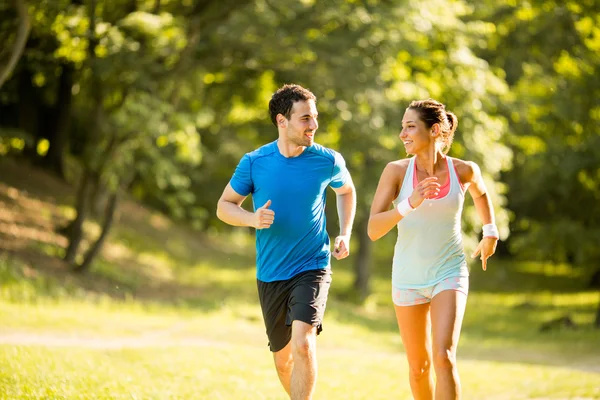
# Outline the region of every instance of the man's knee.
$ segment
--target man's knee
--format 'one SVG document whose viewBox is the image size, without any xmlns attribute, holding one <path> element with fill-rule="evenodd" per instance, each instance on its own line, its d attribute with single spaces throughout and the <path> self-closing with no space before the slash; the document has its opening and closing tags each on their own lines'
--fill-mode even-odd
<svg viewBox="0 0 600 400">
<path fill-rule="evenodd" d="M 292 351 L 293 355 L 299 357 L 306 357 L 310 356 L 316 352 L 316 334 L 317 328 L 313 326 L 310 326 L 304 323 L 300 323 L 300 321 L 294 321 L 294 323 L 298 324 L 297 329 L 293 332 L 291 341 Z"/>
<path fill-rule="evenodd" d="M 275 362 L 275 366 L 278 373 L 284 375 L 289 372 L 290 372 L 293 367 L 293 360 L 292 355 L 289 351 L 285 353 L 276 353 L 274 358 Z"/>
<path fill-rule="evenodd" d="M 308 337 L 302 337 L 294 340 L 294 342 L 292 346 L 293 352 L 295 356 L 300 356 L 305 357 L 315 352 L 314 340 Z"/>
</svg>

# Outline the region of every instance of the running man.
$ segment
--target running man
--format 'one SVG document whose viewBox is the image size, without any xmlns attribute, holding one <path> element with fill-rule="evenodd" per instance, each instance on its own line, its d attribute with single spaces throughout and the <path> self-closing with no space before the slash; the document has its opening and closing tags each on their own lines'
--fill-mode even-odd
<svg viewBox="0 0 600 400">
<path fill-rule="evenodd" d="M 217 217 L 230 225 L 256 227 L 256 259 L 258 292 L 270 349 L 273 353 L 275 365 L 281 383 L 291 399 L 311 399 L 315 388 L 317 376 L 316 337 L 321 331 L 331 279 L 330 260 L 330 241 L 326 228 L 325 205 L 327 186 L 336 192 L 340 231 L 334 242 L 333 256 L 339 260 L 349 256 L 351 231 L 356 209 L 356 195 L 354 186 L 343 157 L 337 152 L 315 143 L 314 137 L 319 125 L 315 94 L 298 85 L 283 85 L 272 97 L 269 103 L 271 120 L 278 130 L 278 139 L 244 155 L 218 202 Z M 252 194 L 254 212 L 245 211 L 241 206 L 248 194 Z"/>
</svg>

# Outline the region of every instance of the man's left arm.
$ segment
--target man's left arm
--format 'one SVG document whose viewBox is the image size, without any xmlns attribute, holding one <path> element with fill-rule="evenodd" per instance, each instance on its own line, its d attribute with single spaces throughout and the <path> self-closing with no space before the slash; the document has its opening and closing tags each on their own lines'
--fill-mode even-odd
<svg viewBox="0 0 600 400">
<path fill-rule="evenodd" d="M 336 199 L 340 229 L 340 233 L 336 238 L 334 242 L 334 250 L 332 254 L 336 259 L 340 260 L 347 257 L 350 251 L 350 240 L 352 228 L 356 211 L 356 189 L 350 176 L 343 186 L 333 189 L 336 194 Z"/>
</svg>

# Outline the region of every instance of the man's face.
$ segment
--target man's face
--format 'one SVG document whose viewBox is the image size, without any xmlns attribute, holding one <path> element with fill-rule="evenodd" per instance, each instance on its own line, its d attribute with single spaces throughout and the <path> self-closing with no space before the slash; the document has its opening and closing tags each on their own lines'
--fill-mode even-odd
<svg viewBox="0 0 600 400">
<path fill-rule="evenodd" d="M 294 103 L 291 111 L 291 115 L 286 128 L 286 135 L 289 142 L 299 146 L 311 146 L 314 142 L 314 136 L 318 127 L 318 114 L 314 100 L 308 100 L 306 101 L 298 101 Z"/>
</svg>

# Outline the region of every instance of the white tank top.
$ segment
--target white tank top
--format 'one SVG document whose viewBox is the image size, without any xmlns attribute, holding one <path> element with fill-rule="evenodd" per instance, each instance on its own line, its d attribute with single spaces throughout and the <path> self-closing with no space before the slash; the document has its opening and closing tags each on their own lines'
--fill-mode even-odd
<svg viewBox="0 0 600 400">
<path fill-rule="evenodd" d="M 438 199 L 427 199 L 411 213 L 397 223 L 398 235 L 394 253 L 392 275 L 392 285 L 398 289 L 417 289 L 433 286 L 445 279 L 452 277 L 468 276 L 468 270 L 462 242 L 461 225 L 461 219 L 464 200 L 464 193 L 450 157 L 446 157 L 448 170 L 448 176 L 450 187 L 448 192 L 445 196 Z M 399 195 L 393 202 L 394 206 L 411 195 L 413 191 L 413 178 L 415 171 L 415 157 L 411 157 Z"/>
</svg>

